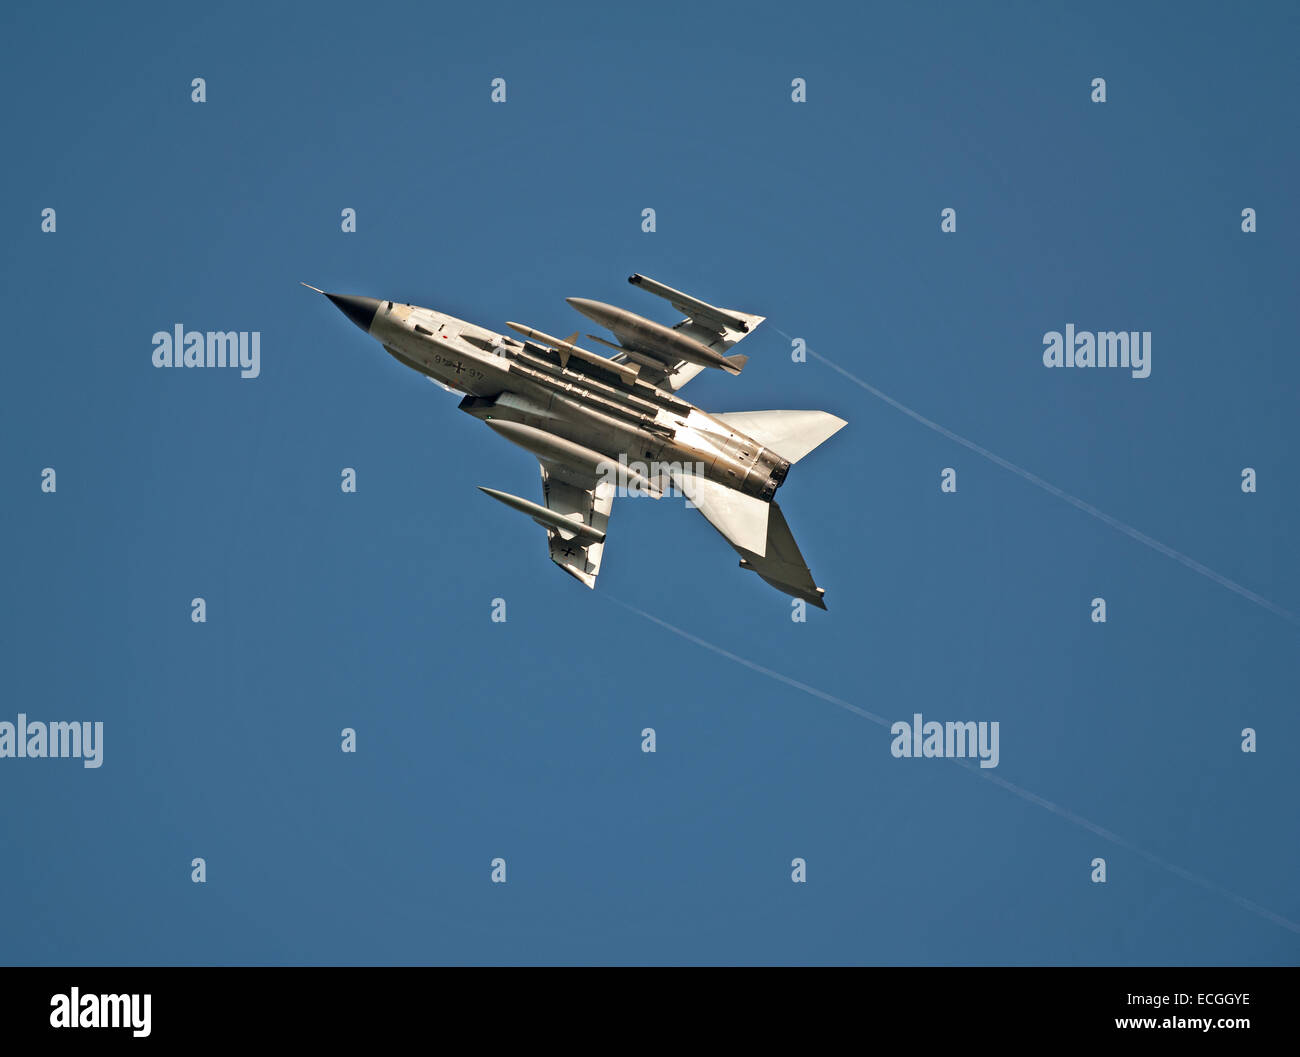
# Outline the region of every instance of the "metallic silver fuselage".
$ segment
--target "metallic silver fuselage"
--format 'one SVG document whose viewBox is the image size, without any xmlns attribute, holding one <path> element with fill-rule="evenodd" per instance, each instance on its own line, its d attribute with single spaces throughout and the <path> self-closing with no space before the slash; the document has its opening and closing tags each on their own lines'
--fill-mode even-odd
<svg viewBox="0 0 1300 1057">
<path fill-rule="evenodd" d="M 705 476 L 750 495 L 769 501 L 788 473 L 789 462 L 744 434 L 667 391 L 639 382 L 630 387 L 573 358 L 563 367 L 553 350 L 514 339 L 430 309 L 383 301 L 368 330 L 401 363 L 467 395 L 459 406 L 474 417 L 514 420 L 558 435 L 608 456 L 612 462 L 702 466 Z"/>
</svg>

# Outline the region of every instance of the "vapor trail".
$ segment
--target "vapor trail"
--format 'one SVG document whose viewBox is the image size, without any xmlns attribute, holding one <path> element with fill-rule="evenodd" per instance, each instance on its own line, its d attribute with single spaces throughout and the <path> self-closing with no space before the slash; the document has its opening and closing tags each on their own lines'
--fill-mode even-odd
<svg viewBox="0 0 1300 1057">
<path fill-rule="evenodd" d="M 1300 626 L 1300 617 L 1186 555 L 1153 538 L 976 443 L 929 419 L 813 350 L 807 349 L 809 355 L 868 392 L 924 426 L 959 444 L 1148 547 L 1176 561 L 1189 569 L 1294 624 Z M 779 328 L 772 328 L 789 339 Z"/>
<path fill-rule="evenodd" d="M 1258 904 L 1153 853 L 1147 851 L 1109 830 L 1055 803 L 968 761 L 952 759 L 953 763 L 1028 802 L 1036 805 L 1113 844 L 1122 848 L 1179 877 L 1228 900 L 1236 905 L 1296 934 L 1300 934 L 1300 925 Z M 888 729 L 891 725 L 888 720 L 857 705 L 742 657 L 620 600 L 606 595 L 612 602 L 690 642 L 776 681 L 834 705 Z"/>
</svg>

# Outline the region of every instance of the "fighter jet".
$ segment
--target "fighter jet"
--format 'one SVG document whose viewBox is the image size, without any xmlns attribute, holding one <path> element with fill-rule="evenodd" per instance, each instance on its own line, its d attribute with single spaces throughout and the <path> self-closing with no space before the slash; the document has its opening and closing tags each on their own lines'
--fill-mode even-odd
<svg viewBox="0 0 1300 1057">
<path fill-rule="evenodd" d="M 816 585 L 774 496 L 792 466 L 844 426 L 846 421 L 823 411 L 779 410 L 708 414 L 675 394 L 706 368 L 738 376 L 749 358 L 728 351 L 764 321 L 765 317 L 712 305 L 636 273 L 628 282 L 668 302 L 687 317 L 670 327 L 615 306 L 581 298 L 568 298 L 568 304 L 615 336 L 617 344 L 591 334 L 591 340 L 615 350 L 611 357 L 579 347 L 578 332 L 561 339 L 517 323 L 506 323 L 523 341 L 430 309 L 371 297 L 321 293 L 399 362 L 463 396 L 458 407 L 534 455 L 540 464 L 544 505 L 480 485 L 483 493 L 528 516 L 546 530 L 551 561 L 592 589 L 601 565 L 613 500 L 619 493 L 660 497 L 673 488 L 688 499 L 740 555 L 740 565 L 781 591 L 825 610 L 824 590 Z"/>
</svg>

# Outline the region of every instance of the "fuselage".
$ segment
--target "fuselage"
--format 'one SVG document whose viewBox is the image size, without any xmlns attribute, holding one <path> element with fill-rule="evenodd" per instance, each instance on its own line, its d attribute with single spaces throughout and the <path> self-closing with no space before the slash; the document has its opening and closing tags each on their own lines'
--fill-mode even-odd
<svg viewBox="0 0 1300 1057">
<path fill-rule="evenodd" d="M 770 500 L 786 476 L 790 463 L 753 439 L 670 392 L 638 380 L 630 385 L 613 373 L 572 357 L 565 365 L 557 352 L 545 346 L 518 340 L 431 309 L 388 301 L 377 302 L 367 328 L 363 318 L 370 311 L 371 299 L 351 299 L 367 306 L 359 315 L 339 305 L 399 362 L 465 395 L 459 407 L 477 418 L 521 422 L 607 456 L 612 462 L 664 467 L 681 466 L 759 499 Z"/>
</svg>

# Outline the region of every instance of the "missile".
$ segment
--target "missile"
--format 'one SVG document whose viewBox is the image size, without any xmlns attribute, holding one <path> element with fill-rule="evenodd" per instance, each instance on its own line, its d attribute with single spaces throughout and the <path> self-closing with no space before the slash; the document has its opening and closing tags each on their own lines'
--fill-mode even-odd
<svg viewBox="0 0 1300 1057">
<path fill-rule="evenodd" d="M 663 491 L 653 482 L 627 465 L 575 442 L 538 428 L 510 420 L 488 418 L 485 423 L 500 435 L 542 459 L 553 459 L 588 469 L 598 478 L 616 475 L 615 483 L 622 487 L 634 486 L 644 493 L 660 499 Z"/>
<path fill-rule="evenodd" d="M 528 515 L 535 521 L 545 527 L 555 529 L 564 540 L 579 539 L 585 544 L 600 543 L 604 541 L 605 533 L 586 524 L 580 520 L 574 520 L 538 504 L 501 491 L 478 486 L 481 491 L 505 505 Z"/>
<path fill-rule="evenodd" d="M 512 322 L 506 322 L 507 327 L 525 336 L 552 348 L 558 353 L 562 369 L 567 366 L 568 358 L 572 356 L 617 374 L 625 383 L 631 385 L 636 379 L 640 369 L 615 363 L 608 358 L 580 348 L 574 342 L 578 336 L 576 332 L 567 339 L 559 339 L 529 327 Z"/>
<path fill-rule="evenodd" d="M 630 349 L 655 356 L 670 364 L 683 360 L 702 366 L 719 368 L 733 375 L 739 374 L 741 367 L 723 355 L 673 329 L 621 308 L 583 298 L 566 298 L 567 303 L 584 315 L 613 332 Z"/>
</svg>

